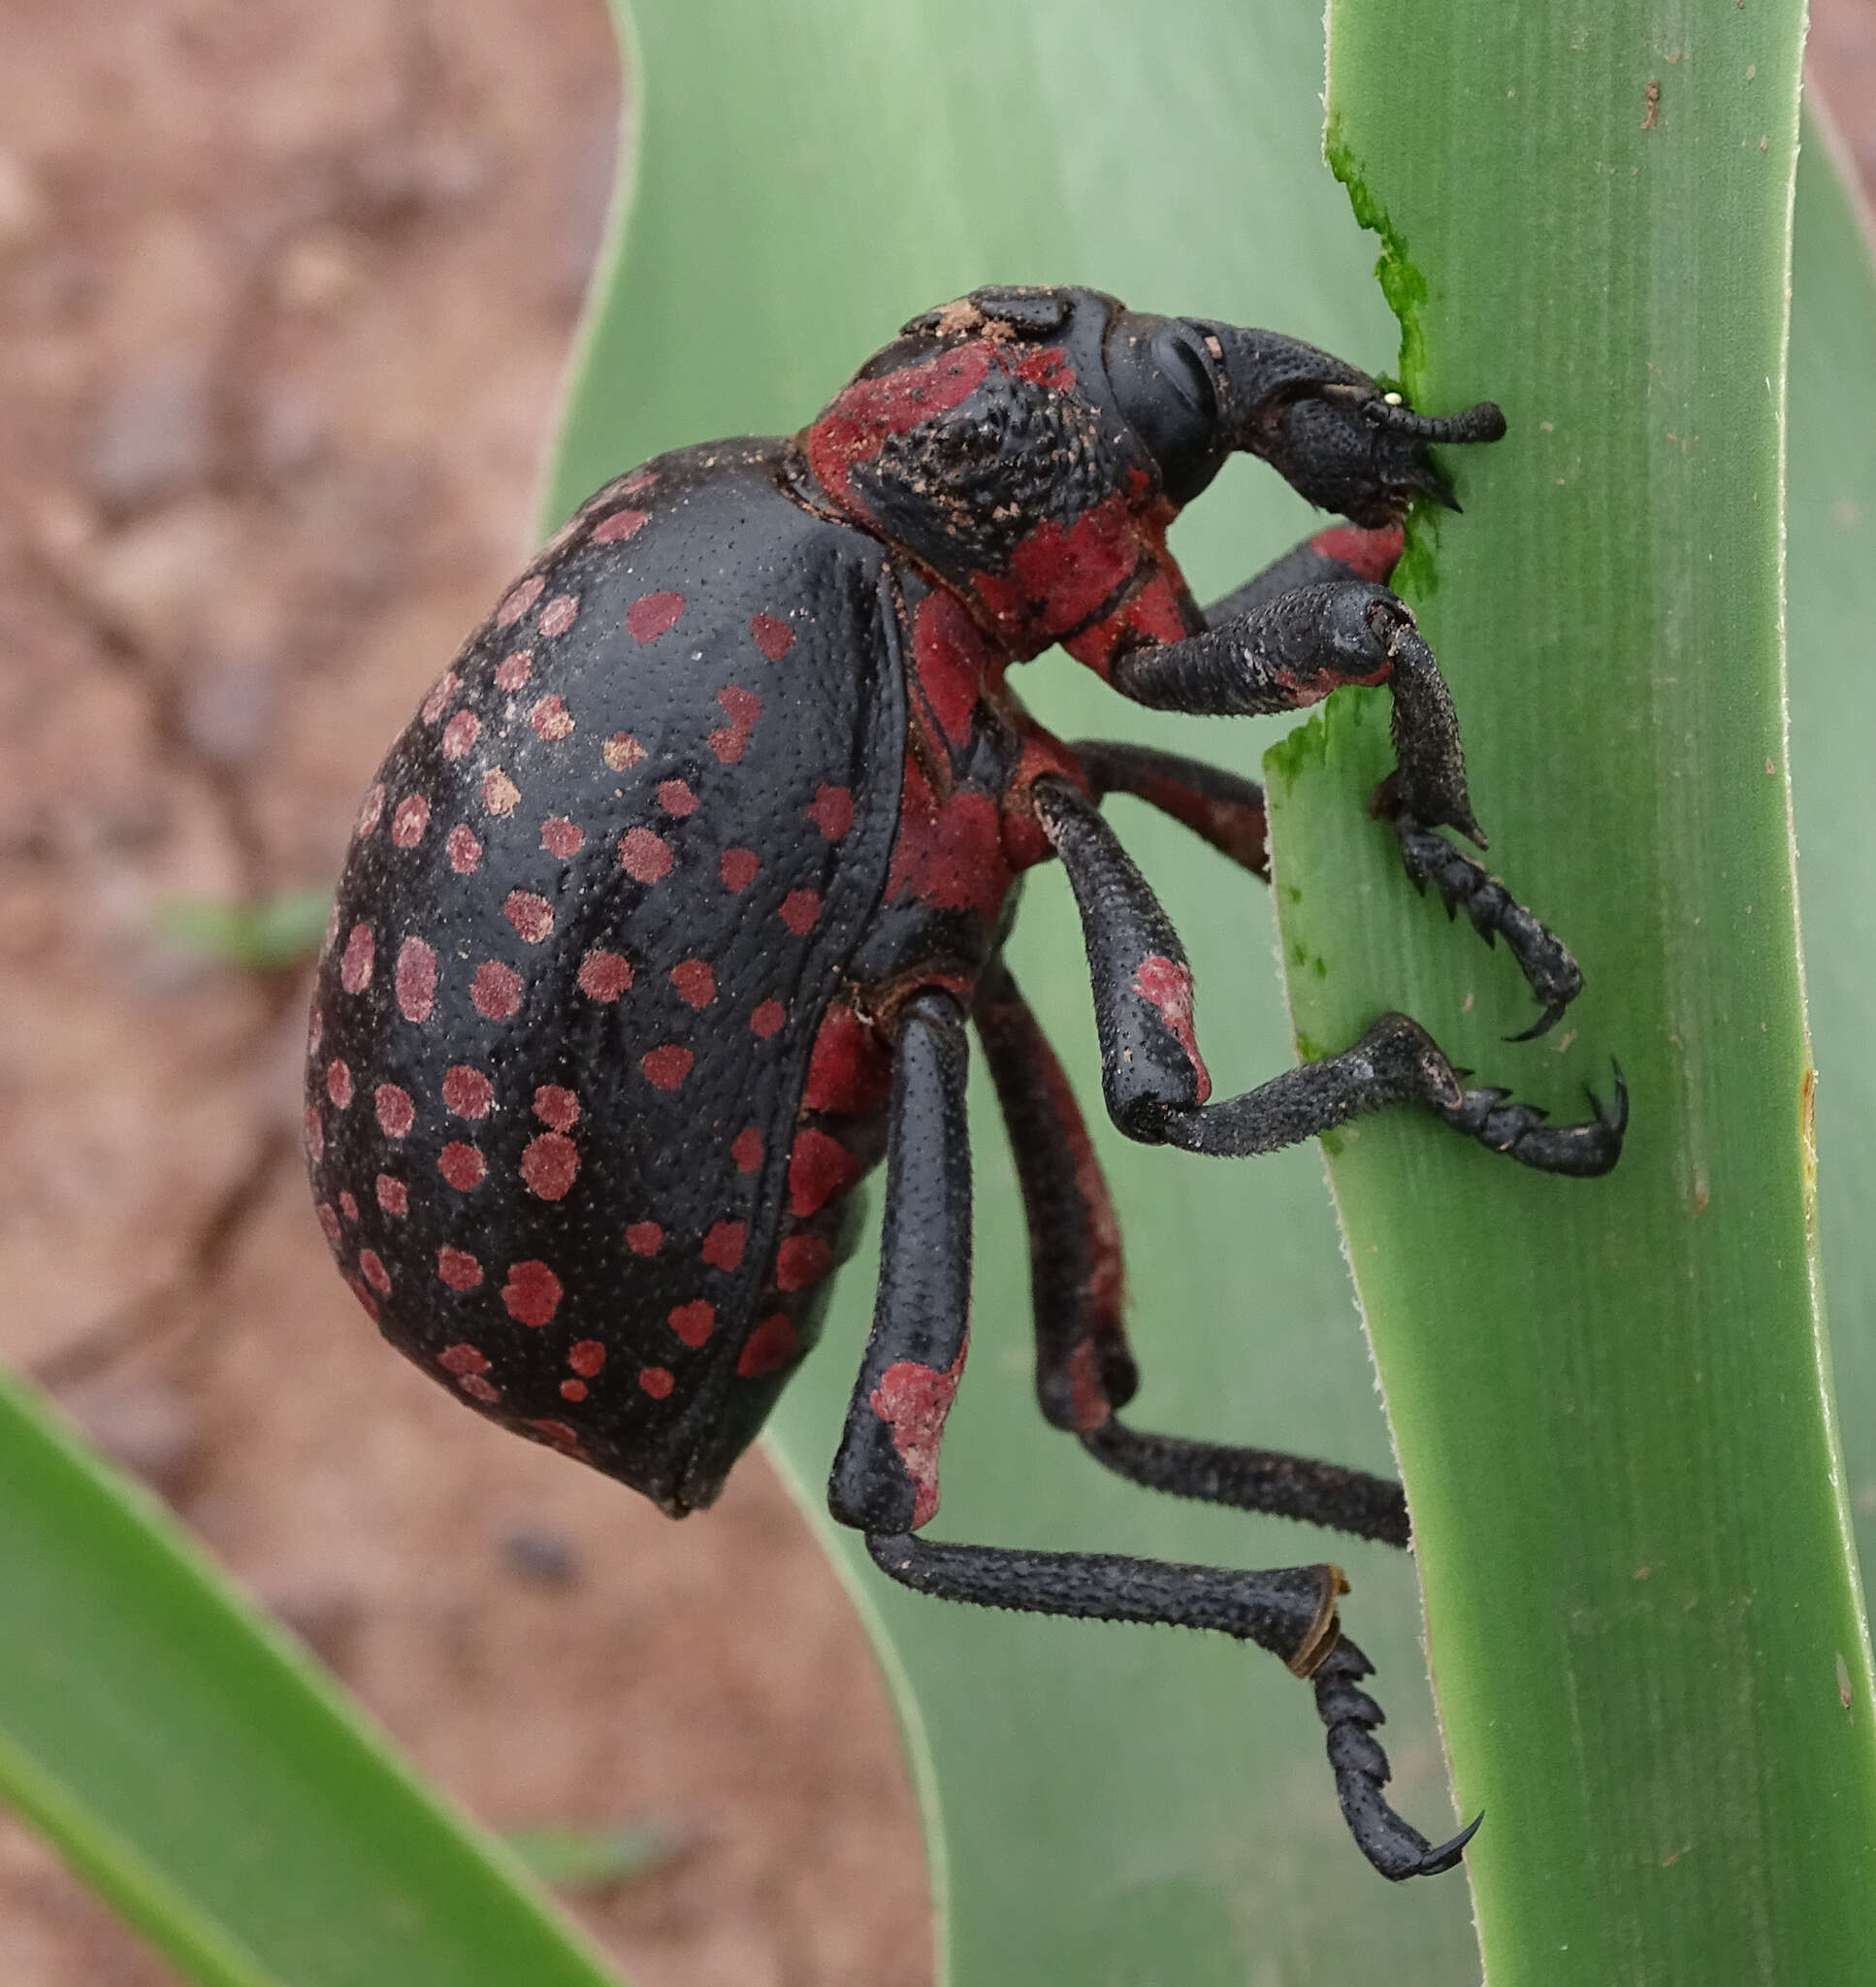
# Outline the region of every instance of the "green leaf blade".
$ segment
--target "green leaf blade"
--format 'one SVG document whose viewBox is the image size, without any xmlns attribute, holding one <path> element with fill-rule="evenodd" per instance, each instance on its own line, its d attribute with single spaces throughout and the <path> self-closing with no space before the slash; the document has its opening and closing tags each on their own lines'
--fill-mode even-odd
<svg viewBox="0 0 1876 1987">
<path fill-rule="evenodd" d="M 0 1789 L 104 1895 L 196 1980 L 217 1987 L 404 1987 L 604 1986 L 615 1977 L 527 1886 L 509 1858 L 431 1796 L 307 1657 L 232 1595 L 201 1555 L 154 1506 L 95 1462 L 23 1391 L 0 1390 Z"/>
<path fill-rule="evenodd" d="M 1388 838 L 1360 809 L 1390 757 L 1379 700 L 1337 699 L 1312 740 L 1269 762 L 1286 961 L 1300 947 L 1328 967 L 1288 979 L 1298 1035 L 1340 1048 L 1388 1006 L 1414 1013 L 1459 1061 L 1569 1117 L 1619 1056 L 1635 1098 L 1630 1147 L 1611 1180 L 1580 1185 L 1519 1172 L 1416 1119 L 1369 1122 L 1339 1138 L 1330 1165 L 1412 1501 L 1436 1672 L 1463 1804 L 1489 1816 L 1469 1859 L 1494 1981 L 1828 1977 L 1869 1952 L 1863 1920 L 1827 1903 L 1867 1888 L 1876 1838 L 1867 1665 L 1820 1370 L 1807 1163 L 1809 1091 L 1784 767 L 1781 626 L 1782 384 L 1799 19 L 1795 8 L 1689 21 L 1678 42 L 1654 39 L 1635 10 L 1610 5 L 1570 18 L 1456 5 L 1414 10 L 1342 0 L 1332 11 L 1331 129 L 1426 284 L 1405 346 L 1414 403 L 1440 411 L 1488 394 L 1505 406 L 1512 439 L 1461 463 L 1466 514 L 1432 533 L 1439 585 L 1416 602 L 1452 682 L 1495 865 L 1579 955 L 1590 986 L 1551 1043 L 1510 1047 L 1530 1009 L 1512 969 L 1405 889 Z M 1446 114 L 1402 121 L 1403 96 Z"/>
</svg>

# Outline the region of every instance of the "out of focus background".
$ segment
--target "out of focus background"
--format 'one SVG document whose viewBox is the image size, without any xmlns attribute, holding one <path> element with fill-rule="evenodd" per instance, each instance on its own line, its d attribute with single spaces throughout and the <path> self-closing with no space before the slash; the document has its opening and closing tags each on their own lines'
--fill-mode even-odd
<svg viewBox="0 0 1876 1987">
<path fill-rule="evenodd" d="M 539 463 L 612 184 L 622 85 L 601 0 L 329 0 L 313 11 L 272 0 L 12 0 L 4 18 L 6 122 L 0 137 L 0 1356 L 39 1378 L 103 1447 L 153 1487 L 477 1817 L 495 1826 L 646 1830 L 634 1870 L 573 1903 L 640 1987 L 919 1987 L 929 1978 L 922 1852 L 885 1693 L 843 1592 L 760 1456 L 746 1462 L 718 1511 L 679 1527 L 602 1479 L 499 1434 L 388 1352 L 332 1271 L 305 1191 L 296 1140 L 306 984 L 264 921 L 211 930 L 189 905 L 277 904 L 330 883 L 371 765 L 528 547 Z M 0 1975 L 13 1987 L 155 1987 L 175 1979 L 21 1829 L 0 1819 Z M 1876 0 L 1813 0 L 1812 81 L 1836 116 L 1867 191 L 1876 187 Z"/>
</svg>

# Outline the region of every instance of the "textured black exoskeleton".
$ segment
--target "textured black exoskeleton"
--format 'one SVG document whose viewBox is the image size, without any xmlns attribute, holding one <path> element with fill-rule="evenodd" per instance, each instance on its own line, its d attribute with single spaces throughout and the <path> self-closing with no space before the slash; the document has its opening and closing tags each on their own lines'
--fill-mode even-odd
<svg viewBox="0 0 1876 1987">
<path fill-rule="evenodd" d="M 1451 501 L 1426 444 L 1496 440 L 1497 408 L 1431 420 L 1326 353 L 1260 330 L 1137 313 L 1085 289 L 984 290 L 913 321 L 794 439 L 731 440 L 666 454 L 600 491 L 544 551 L 432 691 L 369 793 L 344 872 L 310 1021 L 307 1134 L 320 1219 L 345 1277 L 395 1346 L 491 1417 L 620 1478 L 677 1515 L 710 1503 L 815 1336 L 859 1178 L 887 1157 L 884 1257 L 875 1320 L 830 1483 L 830 1504 L 892 1578 L 927 1592 L 1009 1609 L 1215 1628 L 1261 1645 L 1313 1683 L 1344 1814 L 1370 1861 L 1391 1878 L 1450 1868 L 1468 1837 L 1435 1847 L 1388 1808 L 1366 1660 L 1340 1631 L 1334 1565 L 1252 1572 L 928 1542 L 943 1423 L 964 1361 L 971 1243 L 965 1024 L 974 1021 L 999 1091 L 1028 1206 L 1041 1409 L 1104 1465 L 1152 1488 L 1407 1544 L 1400 1486 L 1317 1461 L 1135 1430 L 1118 1417 L 1138 1384 L 1119 1315 L 1120 1245 L 1092 1149 L 1064 1077 L 999 955 L 1022 869 L 1054 855 L 1066 864 L 1084 923 L 1110 1114 L 1129 1137 L 1230 1156 L 1271 1151 L 1386 1105 L 1413 1105 L 1526 1166 L 1594 1176 L 1617 1161 L 1627 1106 L 1560 1127 L 1495 1089 L 1472 1089 L 1414 1021 L 1386 1013 L 1350 1048 L 1215 1104 L 1192 1030 L 1192 980 L 1179 937 L 1099 811 L 1107 793 L 1138 795 L 1261 877 L 1267 873 L 1262 792 L 1233 774 L 1124 743 L 1062 744 L 1027 717 L 1006 668 L 1058 642 L 1135 703 L 1219 715 L 1297 709 L 1348 683 L 1390 687 L 1398 765 L 1374 799 L 1414 880 L 1509 949 L 1552 1025 L 1582 985 L 1568 950 L 1439 828 L 1479 842 L 1446 685 L 1387 577 L 1412 494 Z M 1236 449 L 1266 458 L 1306 497 L 1347 516 L 1208 610 L 1197 607 L 1164 543 L 1168 525 Z"/>
</svg>

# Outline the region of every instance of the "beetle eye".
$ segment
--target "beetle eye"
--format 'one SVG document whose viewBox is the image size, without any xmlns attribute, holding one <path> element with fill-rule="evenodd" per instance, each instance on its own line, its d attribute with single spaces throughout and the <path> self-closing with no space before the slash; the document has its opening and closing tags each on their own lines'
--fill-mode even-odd
<svg viewBox="0 0 1876 1987">
<path fill-rule="evenodd" d="M 1146 337 L 1123 334 L 1109 341 L 1109 374 L 1122 413 L 1159 464 L 1166 493 L 1175 504 L 1184 505 L 1209 485 L 1227 452 L 1221 440 L 1216 393 L 1194 329 L 1179 320 L 1164 320 Z"/>
</svg>

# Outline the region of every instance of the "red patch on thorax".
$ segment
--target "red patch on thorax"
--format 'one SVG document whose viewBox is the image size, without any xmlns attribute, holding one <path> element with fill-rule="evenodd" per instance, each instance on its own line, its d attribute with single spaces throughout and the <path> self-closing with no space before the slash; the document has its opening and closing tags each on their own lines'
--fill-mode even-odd
<svg viewBox="0 0 1876 1987">
<path fill-rule="evenodd" d="M 890 1427 L 894 1448 L 915 1488 L 914 1528 L 925 1524 L 939 1506 L 938 1462 L 944 1425 L 962 1372 L 966 1351 L 961 1350 L 950 1368 L 944 1372 L 908 1359 L 889 1366 L 868 1397 L 874 1413 Z"/>
<path fill-rule="evenodd" d="M 948 348 L 926 360 L 873 378 L 856 380 L 843 390 L 809 429 L 803 439 L 810 465 L 820 483 L 843 505 L 860 509 L 848 486 L 853 466 L 875 455 L 886 440 L 963 402 L 982 382 L 998 353 L 987 341 Z"/>
<path fill-rule="evenodd" d="M 1003 849 L 998 802 L 989 795 L 971 789 L 956 789 L 939 802 L 916 760 L 908 755 L 904 767 L 900 818 L 887 888 L 889 902 L 907 896 L 930 908 L 957 910 L 975 908 L 988 921 L 995 921 L 1010 887 L 1012 872 Z"/>
<path fill-rule="evenodd" d="M 882 1108 L 889 1098 L 891 1069 L 890 1054 L 878 1034 L 859 1020 L 850 1005 L 838 1000 L 828 1007 L 815 1036 L 802 1101 L 807 1110 L 847 1114 Z"/>
<path fill-rule="evenodd" d="M 988 681 L 1001 673 L 1002 660 L 954 595 L 938 588 L 920 601 L 913 617 L 913 652 L 917 686 L 940 737 L 954 748 L 968 743 L 973 712 Z"/>
</svg>

